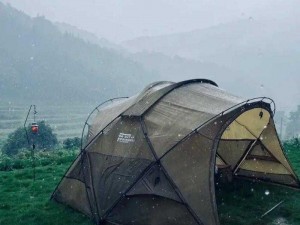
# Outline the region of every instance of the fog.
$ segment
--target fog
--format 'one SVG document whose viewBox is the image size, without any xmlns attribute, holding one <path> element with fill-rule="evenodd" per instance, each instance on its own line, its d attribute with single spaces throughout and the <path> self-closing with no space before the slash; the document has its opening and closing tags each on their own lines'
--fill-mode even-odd
<svg viewBox="0 0 300 225">
<path fill-rule="evenodd" d="M 0 4 L 0 66 L 0 79 L 0 101 L 16 104 L 41 103 L 61 105 L 68 103 L 79 105 L 87 102 L 93 106 L 106 99 L 118 96 L 130 96 L 141 90 L 151 82 L 159 80 L 178 81 L 195 78 L 206 78 L 214 80 L 221 88 L 246 99 L 265 95 L 275 100 L 278 110 L 283 112 L 279 119 L 288 116 L 290 111 L 295 111 L 300 103 L 299 75 L 300 67 L 300 2 L 296 0 L 285 1 L 275 0 L 260 1 L 220 0 L 211 1 L 205 0 L 188 0 L 184 1 L 174 0 L 112 0 L 108 1 L 98 0 L 0 0 L 9 6 Z"/>
<path fill-rule="evenodd" d="M 90 0 L 21 0 L 0 0 L 6 2 L 32 16 L 43 15 L 52 21 L 69 23 L 80 28 L 91 32 L 115 42 L 119 42 L 141 36 L 153 36 L 186 31 L 208 27 L 241 19 L 252 18 L 259 20 L 267 19 L 274 20 L 274 26 L 276 26 L 276 21 L 292 21 L 299 20 L 300 4 L 297 0 L 284 1 L 276 0 L 268 0 L 264 1 L 256 0 L 249 1 L 243 0 L 217 0 L 213 1 L 207 0 L 150 0 L 112 0 L 108 1 Z"/>
<path fill-rule="evenodd" d="M 32 225 L 55 224 L 172 224 L 228 224 L 232 225 L 275 224 L 300 224 L 300 193 L 289 191 L 283 187 L 300 189 L 300 75 L 300 0 L 0 0 L 0 181 L 0 224 L 28 224 Z"/>
</svg>

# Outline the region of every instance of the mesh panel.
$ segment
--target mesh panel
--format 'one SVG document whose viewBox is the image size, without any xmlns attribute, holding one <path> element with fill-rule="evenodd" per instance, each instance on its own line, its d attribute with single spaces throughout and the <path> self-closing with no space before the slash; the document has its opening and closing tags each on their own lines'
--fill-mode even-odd
<svg viewBox="0 0 300 225">
<path fill-rule="evenodd" d="M 272 157 L 265 148 L 261 145 L 260 144 L 256 144 L 251 151 L 249 155 L 253 156 L 268 157 Z"/>
<path fill-rule="evenodd" d="M 79 154 L 68 170 L 65 175 L 68 176 L 74 169 L 74 168 L 79 166 L 80 165 L 81 157 L 83 155 Z M 78 168 L 77 169 L 78 171 Z"/>
<path fill-rule="evenodd" d="M 218 224 L 214 207 L 214 203 L 212 197 L 211 179 L 212 179 L 210 171 L 211 169 L 213 174 L 214 168 L 212 168 L 211 155 L 212 141 L 203 137 L 203 136 L 196 134 L 179 145 L 164 157 L 161 162 L 166 169 L 169 175 L 182 194 L 187 203 L 203 223 L 204 224 Z"/>
<path fill-rule="evenodd" d="M 222 140 L 219 142 L 218 153 L 225 161 L 229 166 L 230 164 L 232 168 L 234 168 L 240 160 L 246 150 L 251 142 L 252 141 L 247 140 L 233 141 L 226 141 Z"/>
<path fill-rule="evenodd" d="M 132 195 L 155 195 L 171 199 L 176 201 L 181 202 L 180 198 L 179 198 L 174 189 L 170 184 L 164 173 L 162 169 L 159 165 L 155 165 L 157 166 L 152 167 L 145 177 L 138 182 L 131 190 L 127 195 L 129 196 Z"/>
<path fill-rule="evenodd" d="M 105 214 L 112 206 L 125 192 L 137 179 L 138 177 L 145 169 L 151 162 L 150 160 L 135 158 L 137 159 L 119 157 L 100 154 L 98 153 L 86 153 L 90 155 L 89 156 L 91 167 L 90 173 L 92 177 L 92 181 L 93 189 L 95 193 L 95 200 L 98 207 L 98 211 L 101 216 Z"/>
<path fill-rule="evenodd" d="M 69 178 L 77 179 L 78 180 L 84 183 L 85 182 L 84 179 L 84 172 L 82 168 L 81 159 L 80 161 L 81 157 L 80 157 L 79 159 L 74 162 L 72 167 L 65 176 Z"/>
<path fill-rule="evenodd" d="M 124 193 L 137 179 L 149 164 L 155 159 L 151 152 L 143 134 L 139 119 L 122 118 L 119 121 L 107 130 L 92 143 L 86 150 L 89 157 L 90 165 L 89 169 L 86 174 L 90 174 L 90 184 L 92 187 L 91 199 L 100 217 L 106 214 L 106 213 Z"/>
<path fill-rule="evenodd" d="M 113 211 L 109 216 L 108 220 L 113 222 L 113 224 L 119 224 L 142 225 L 191 225 L 195 225 L 197 224 L 185 206 L 177 202 L 167 199 L 154 196 L 134 196 L 125 198 Z"/>
<path fill-rule="evenodd" d="M 86 193 L 85 184 L 77 180 L 65 178 L 63 180 L 56 191 L 53 196 L 56 201 L 66 204 L 79 211 L 89 216 L 91 216 L 90 208 Z"/>
</svg>

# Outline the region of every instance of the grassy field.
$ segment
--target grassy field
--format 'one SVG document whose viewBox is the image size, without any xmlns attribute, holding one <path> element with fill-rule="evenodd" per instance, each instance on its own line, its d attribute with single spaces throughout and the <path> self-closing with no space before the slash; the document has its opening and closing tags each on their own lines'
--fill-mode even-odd
<svg viewBox="0 0 300 225">
<path fill-rule="evenodd" d="M 74 211 L 73 210 L 62 205 L 49 200 L 51 194 L 59 181 L 76 155 L 69 154 L 59 154 L 49 157 L 43 157 L 44 161 L 37 160 L 38 165 L 44 164 L 44 166 L 38 166 L 36 169 L 36 180 L 33 182 L 33 171 L 28 162 L 23 165 L 28 165 L 23 169 L 15 169 L 11 171 L 0 171 L 0 225 L 13 225 L 22 224 L 35 225 L 70 224 L 84 225 L 91 224 L 87 218 L 81 214 Z M 17 167 L 23 164 L 17 163 Z M 59 161 L 55 160 L 60 157 Z"/>
<path fill-rule="evenodd" d="M 92 224 L 90 220 L 81 214 L 69 208 L 51 201 L 49 201 L 51 194 L 64 173 L 76 155 L 76 153 L 63 151 L 49 153 L 41 153 L 37 155 L 36 181 L 32 179 L 32 172 L 30 159 L 26 158 L 26 153 L 22 160 L 5 158 L 0 161 L 0 170 L 11 170 L 9 171 L 0 171 L 0 225 L 16 225 L 20 224 L 37 225 L 68 224 L 87 225 Z M 300 225 L 300 193 L 289 189 L 258 183 L 253 183 L 245 181 L 237 181 L 230 185 L 220 186 L 216 189 L 219 214 L 222 225 L 273 225 L 277 224 L 286 225 Z M 289 148 L 288 155 L 299 175 L 300 173 L 300 149 L 296 148 Z M 261 215 L 282 200 L 286 201 L 282 205 L 261 220 Z"/>
</svg>

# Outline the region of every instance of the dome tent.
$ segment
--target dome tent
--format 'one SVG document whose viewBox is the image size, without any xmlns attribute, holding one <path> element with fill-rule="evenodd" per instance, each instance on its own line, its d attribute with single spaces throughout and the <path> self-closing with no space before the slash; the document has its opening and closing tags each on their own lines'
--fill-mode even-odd
<svg viewBox="0 0 300 225">
<path fill-rule="evenodd" d="M 177 83 L 169 82 L 158 82 L 150 85 L 137 95 L 119 100 L 97 109 L 98 113 L 89 126 L 86 144 L 53 193 L 52 198 L 58 202 L 68 205 L 92 218 L 96 224 L 115 224 L 168 225 L 190 224 L 215 225 L 219 224 L 215 195 L 215 167 L 228 166 L 235 178 L 248 178 L 298 188 L 300 183 L 284 153 L 276 131 L 273 119 L 275 108 L 273 101 L 268 98 L 258 98 L 245 101 L 222 90 L 212 81 L 204 79 L 197 79 Z"/>
</svg>

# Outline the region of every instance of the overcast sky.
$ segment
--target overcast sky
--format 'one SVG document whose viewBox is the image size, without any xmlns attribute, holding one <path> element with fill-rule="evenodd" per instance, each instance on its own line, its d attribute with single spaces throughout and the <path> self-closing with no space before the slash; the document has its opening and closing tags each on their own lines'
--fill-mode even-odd
<svg viewBox="0 0 300 225">
<path fill-rule="evenodd" d="M 43 15 L 50 20 L 55 21 L 68 23 L 77 27 L 94 33 L 101 37 L 117 42 L 141 36 L 167 34 L 177 32 L 187 31 L 207 27 L 240 19 L 250 18 L 261 19 L 273 19 L 284 20 L 292 17 L 299 19 L 298 15 L 300 6 L 300 0 L 195 0 L 0 0 L 0 1 L 8 3 L 32 16 Z"/>
</svg>

